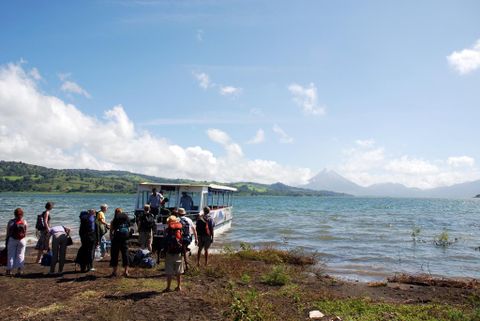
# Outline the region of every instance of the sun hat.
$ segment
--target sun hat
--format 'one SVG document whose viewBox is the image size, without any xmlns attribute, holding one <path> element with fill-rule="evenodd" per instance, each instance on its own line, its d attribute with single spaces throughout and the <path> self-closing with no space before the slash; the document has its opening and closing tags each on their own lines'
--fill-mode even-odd
<svg viewBox="0 0 480 321">
<path fill-rule="evenodd" d="M 180 215 L 186 215 L 186 210 L 183 208 L 178 208 L 177 213 Z"/>
<path fill-rule="evenodd" d="M 167 218 L 167 223 L 169 223 L 171 221 L 178 222 L 178 218 L 174 215 L 172 215 Z"/>
</svg>

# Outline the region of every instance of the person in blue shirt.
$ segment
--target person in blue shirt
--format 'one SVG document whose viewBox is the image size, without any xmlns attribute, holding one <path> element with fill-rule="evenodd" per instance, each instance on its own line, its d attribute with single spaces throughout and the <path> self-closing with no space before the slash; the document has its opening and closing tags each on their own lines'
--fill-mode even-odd
<svg viewBox="0 0 480 321">
<path fill-rule="evenodd" d="M 188 212 L 188 211 L 192 210 L 194 204 L 191 196 L 186 193 L 188 192 L 182 192 L 182 196 L 180 199 L 180 207 L 184 209 Z"/>
<path fill-rule="evenodd" d="M 164 198 L 162 192 L 158 193 L 156 188 L 153 188 L 152 190 L 152 194 L 151 194 L 147 203 L 149 206 L 150 204 L 150 212 L 156 217 L 159 213 L 162 202 Z"/>
</svg>

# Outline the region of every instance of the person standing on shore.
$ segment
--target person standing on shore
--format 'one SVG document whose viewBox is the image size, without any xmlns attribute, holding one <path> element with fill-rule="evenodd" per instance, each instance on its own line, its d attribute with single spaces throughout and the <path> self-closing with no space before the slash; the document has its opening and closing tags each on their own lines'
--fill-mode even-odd
<svg viewBox="0 0 480 321">
<path fill-rule="evenodd" d="M 6 243 L 7 253 L 7 264 L 6 275 L 11 275 L 11 271 L 14 269 L 17 269 L 17 275 L 21 275 L 23 271 L 24 267 L 25 253 L 26 246 L 26 242 L 25 238 L 27 230 L 27 222 L 23 217 L 24 213 L 22 208 L 17 208 L 14 212 L 14 218 L 9 221 L 7 225 Z"/>
<path fill-rule="evenodd" d="M 55 267 L 58 261 L 59 265 L 58 272 L 61 276 L 63 273 L 63 269 L 65 262 L 68 237 L 71 230 L 62 226 L 55 226 L 50 229 L 50 233 L 52 236 L 52 258 L 49 275 L 55 274 Z"/>
<path fill-rule="evenodd" d="M 103 203 L 100 207 L 100 211 L 96 213 L 97 236 L 97 242 L 100 247 L 100 251 L 102 258 L 106 255 L 106 240 L 105 236 L 109 227 L 109 226 L 106 220 L 106 213 L 108 209 L 108 205 Z"/>
<path fill-rule="evenodd" d="M 172 215 L 167 218 L 166 241 L 165 271 L 167 281 L 167 287 L 163 292 L 171 292 L 171 283 L 174 276 L 176 277 L 177 282 L 177 286 L 174 291 L 181 291 L 181 276 L 184 272 L 184 268 L 183 264 L 182 253 L 183 249 L 182 244 L 182 225 L 179 218 L 174 215 Z"/>
<path fill-rule="evenodd" d="M 147 203 L 150 207 L 150 211 L 155 217 L 159 214 L 160 210 L 161 204 L 164 198 L 162 193 L 157 193 L 157 189 L 155 188 L 152 189 L 152 194 L 151 194 Z"/>
<path fill-rule="evenodd" d="M 80 227 L 79 231 L 81 242 L 81 247 L 79 248 L 75 262 L 79 264 L 81 268 L 81 272 L 94 271 L 93 263 L 95 247 L 97 242 L 96 238 L 97 234 L 96 229 L 96 211 L 93 209 L 89 209 L 91 210 L 81 212 L 80 217 Z"/>
<path fill-rule="evenodd" d="M 50 250 L 50 233 L 49 235 L 51 217 L 50 212 L 54 206 L 54 202 L 47 202 L 45 206 L 45 211 L 41 214 L 37 216 L 37 221 L 36 225 L 37 233 L 38 240 L 35 248 L 38 252 L 37 255 L 36 262 L 41 263 L 41 260 L 43 253 Z"/>
<path fill-rule="evenodd" d="M 188 247 L 192 241 L 192 237 L 195 237 L 195 245 L 199 244 L 198 243 L 198 239 L 196 229 L 193 222 L 190 218 L 186 216 L 186 210 L 183 208 L 179 208 L 177 212 L 181 223 L 183 227 L 182 237 L 183 253 L 185 265 L 185 270 L 188 271 L 188 256 L 187 254 L 191 251 Z"/>
<path fill-rule="evenodd" d="M 210 207 L 205 207 L 197 220 L 196 224 L 196 228 L 198 239 L 197 266 L 200 266 L 200 261 L 202 249 L 204 249 L 205 253 L 205 265 L 208 265 L 208 251 L 210 247 L 213 242 L 214 236 L 214 222 L 210 215 Z"/>
<path fill-rule="evenodd" d="M 150 212 L 150 207 L 147 203 L 144 207 L 144 211 L 138 219 L 139 241 L 141 249 L 147 249 L 152 253 L 152 242 L 153 238 L 154 230 L 156 230 L 156 223 L 154 214 Z"/>
<path fill-rule="evenodd" d="M 127 214 L 125 214 L 121 208 L 116 208 L 115 211 L 114 217 L 110 224 L 110 238 L 112 242 L 111 249 L 110 261 L 110 265 L 113 269 L 111 276 L 116 278 L 117 274 L 119 253 L 120 251 L 122 255 L 122 264 L 124 268 L 124 276 L 129 277 L 128 265 L 129 267 L 128 256 L 128 241 L 130 234 L 130 220 Z"/>
</svg>

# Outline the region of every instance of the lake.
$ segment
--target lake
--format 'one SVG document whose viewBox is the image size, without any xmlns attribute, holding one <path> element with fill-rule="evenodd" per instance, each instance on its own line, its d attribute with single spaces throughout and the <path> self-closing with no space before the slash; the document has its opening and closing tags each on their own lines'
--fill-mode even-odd
<svg viewBox="0 0 480 321">
<path fill-rule="evenodd" d="M 237 245 L 243 241 L 261 245 L 275 245 L 293 248 L 298 247 L 318 252 L 329 273 L 340 277 L 365 281 L 378 280 L 397 272 L 416 273 L 428 273 L 438 276 L 480 278 L 480 252 L 476 250 L 480 243 L 480 223 L 478 218 L 480 211 L 480 199 L 428 199 L 372 198 L 264 197 L 236 197 L 234 205 L 234 221 L 231 229 L 216 240 L 217 249 L 227 244 Z M 98 208 L 101 203 L 109 204 L 108 220 L 112 219 L 114 207 L 121 207 L 126 211 L 133 211 L 135 195 L 51 195 L 2 193 L 0 199 L 0 223 L 5 226 L 15 207 L 23 207 L 30 226 L 29 236 L 30 242 L 34 242 L 34 228 L 36 217 L 43 209 L 46 201 L 52 201 L 56 204 L 52 214 L 52 225 L 62 224 L 77 230 L 79 211 L 90 208 Z M 433 241 L 445 230 L 453 244 L 447 247 L 436 246 Z M 415 242 L 412 236 L 414 229 L 419 233 Z M 6 230 L 2 227 L 0 234 L 3 238 Z"/>
</svg>

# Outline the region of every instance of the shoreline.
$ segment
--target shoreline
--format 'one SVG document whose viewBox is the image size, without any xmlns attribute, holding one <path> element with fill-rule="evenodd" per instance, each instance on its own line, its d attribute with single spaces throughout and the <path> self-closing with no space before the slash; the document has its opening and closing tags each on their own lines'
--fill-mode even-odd
<svg viewBox="0 0 480 321">
<path fill-rule="evenodd" d="M 4 320 L 46 320 L 71 319 L 118 320 L 146 319 L 169 320 L 233 320 L 307 320 L 309 311 L 317 309 L 329 316 L 326 320 L 332 320 L 337 315 L 343 320 L 475 320 L 476 307 L 480 305 L 480 291 L 479 282 L 458 282 L 404 277 L 385 282 L 348 282 L 331 277 L 315 264 L 314 258 L 308 255 L 274 249 L 257 250 L 246 248 L 225 253 L 212 255 L 209 266 L 193 267 L 184 275 L 184 290 L 179 293 L 161 293 L 165 286 L 165 277 L 162 260 L 154 269 L 132 268 L 129 277 L 109 278 L 108 259 L 95 263 L 96 272 L 80 273 L 73 265 L 72 261 L 76 253 L 77 244 L 68 248 L 64 277 L 46 275 L 49 269 L 33 262 L 35 252 L 29 247 L 25 274 L 20 277 L 10 277 L 0 276 L 0 299 L 5 305 Z M 451 319 L 451 315 L 457 315 L 458 319 Z M 194 262 L 194 256 L 190 256 L 190 262 Z M 158 302 L 170 302 L 165 305 Z"/>
</svg>

